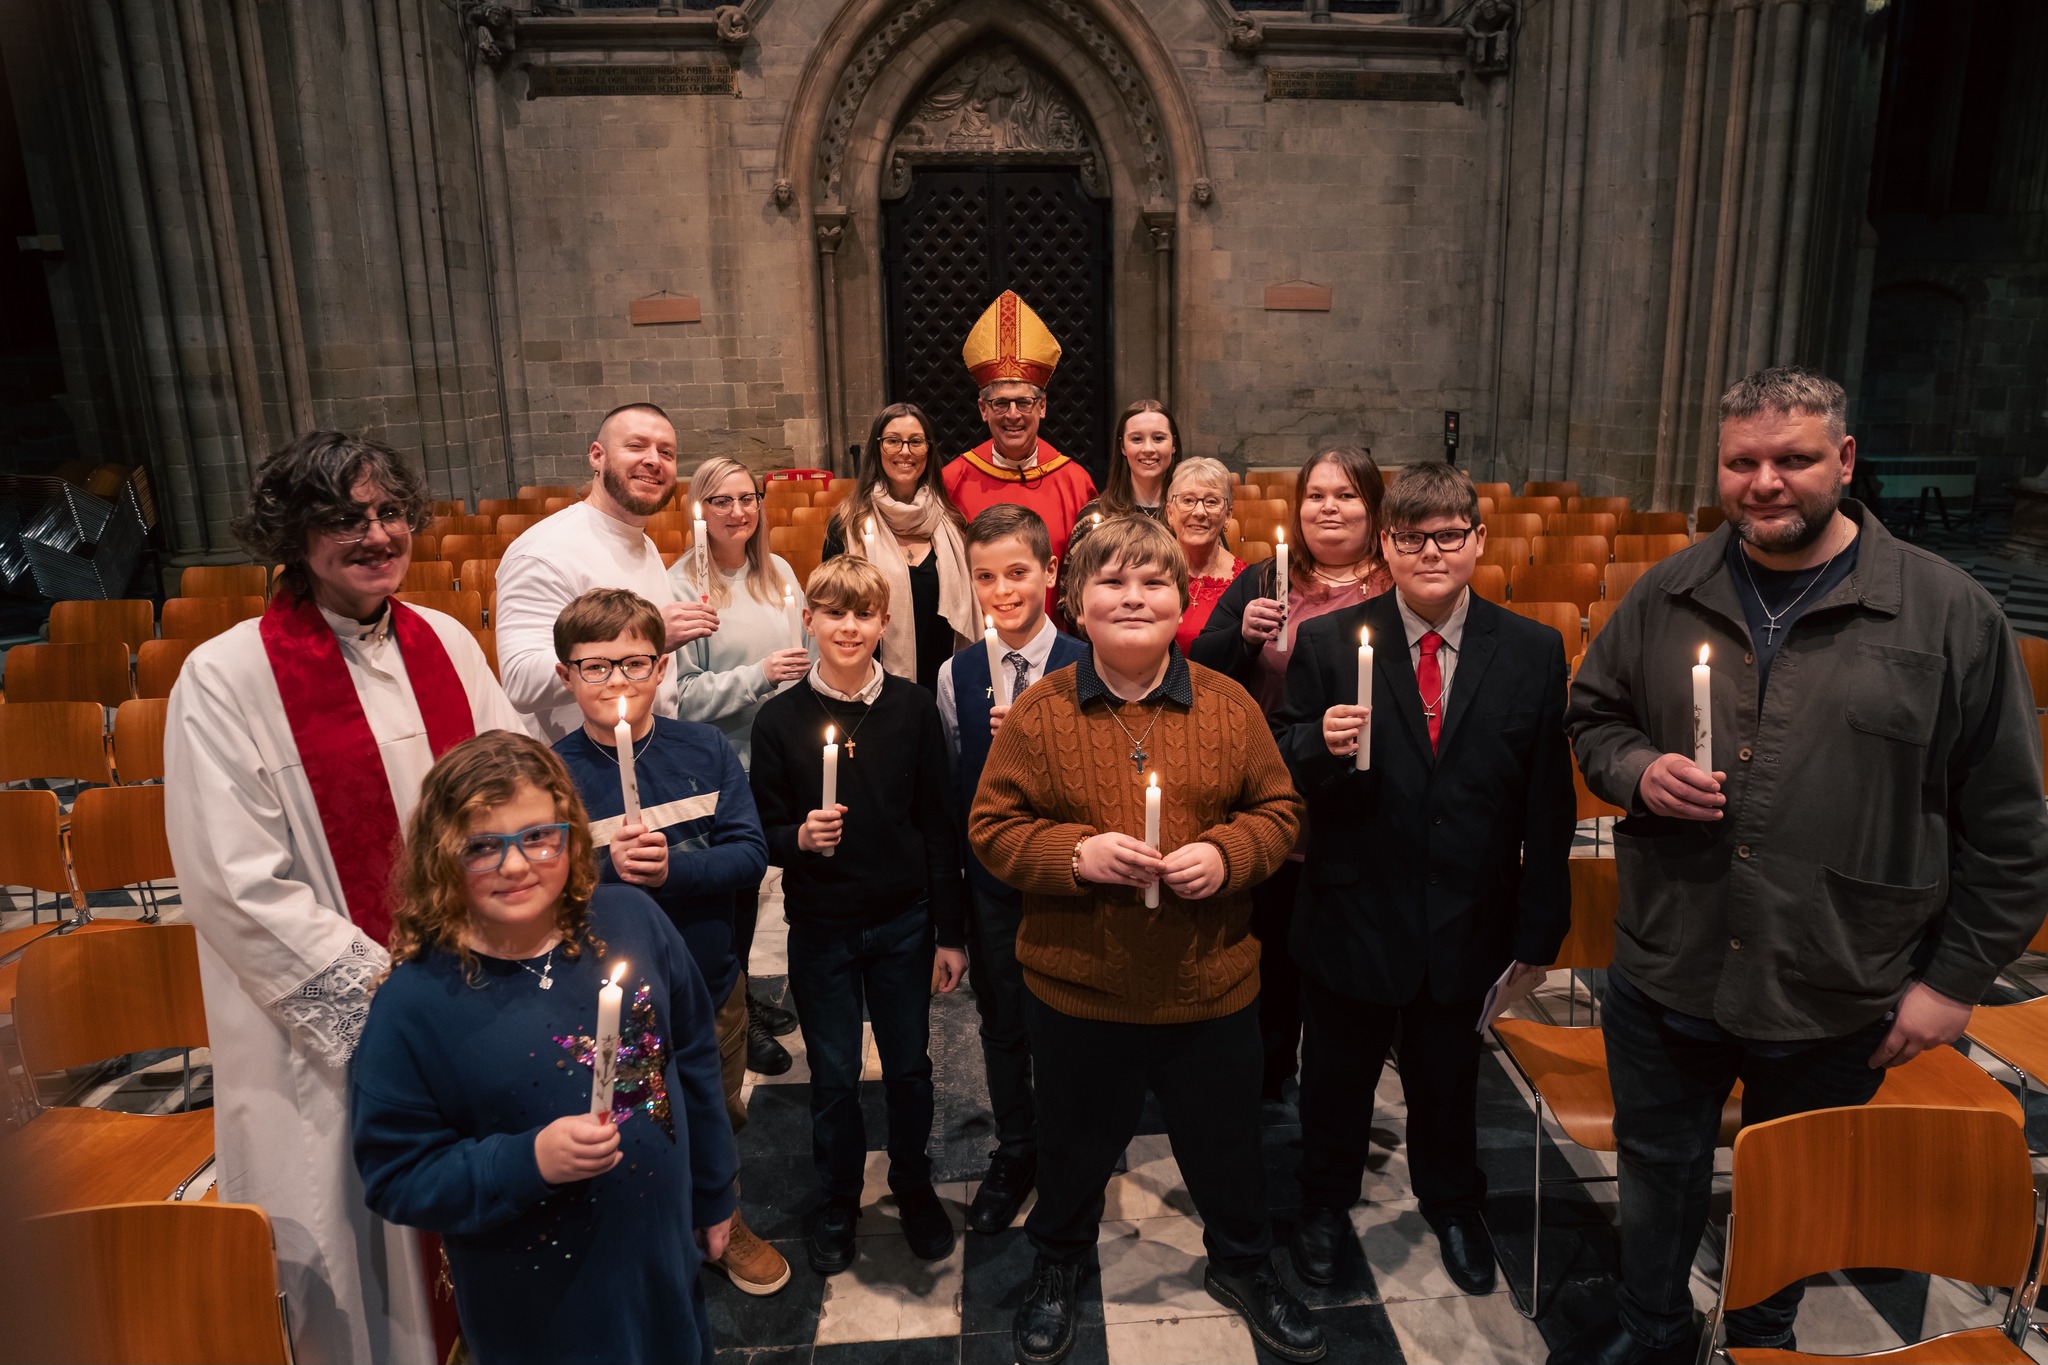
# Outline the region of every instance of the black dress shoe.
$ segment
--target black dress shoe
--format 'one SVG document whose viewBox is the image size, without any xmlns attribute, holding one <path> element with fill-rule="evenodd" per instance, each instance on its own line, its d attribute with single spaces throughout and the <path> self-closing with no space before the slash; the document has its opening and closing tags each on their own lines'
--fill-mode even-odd
<svg viewBox="0 0 2048 1365">
<path fill-rule="evenodd" d="M 1027 1365 L 1055 1365 L 1067 1357 L 1076 1336 L 1078 1267 L 1074 1264 L 1054 1261 L 1040 1255 L 1035 1260 L 1032 1285 L 1013 1322 L 1014 1344 L 1019 1360 Z"/>
<path fill-rule="evenodd" d="M 1481 1216 L 1476 1213 L 1459 1213 L 1447 1216 L 1437 1230 L 1442 1261 L 1451 1279 L 1462 1292 L 1471 1295 L 1485 1295 L 1493 1290 L 1496 1280 L 1496 1254 L 1490 1234 Z"/>
<path fill-rule="evenodd" d="M 1655 1347 L 1638 1340 L 1616 1317 L 1583 1330 L 1547 1357 L 1547 1365 L 1689 1365 L 1696 1357 L 1696 1343 L 1689 1339 L 1667 1347 Z"/>
<path fill-rule="evenodd" d="M 1035 1161 L 995 1155 L 991 1158 L 988 1170 L 972 1202 L 968 1217 L 970 1227 L 979 1234 L 994 1234 L 1010 1227 L 1035 1182 Z"/>
<path fill-rule="evenodd" d="M 814 1214 L 807 1247 L 807 1258 L 812 1269 L 823 1276 L 844 1272 L 853 1262 L 855 1255 L 855 1237 L 860 1211 L 857 1200 L 840 1197 L 828 1197 Z"/>
<path fill-rule="evenodd" d="M 1295 1225 L 1289 1248 L 1296 1272 L 1304 1282 L 1317 1286 L 1333 1284 L 1344 1248 L 1356 1239 L 1345 1212 L 1325 1207 L 1308 1206 L 1302 1209 Z"/>
<path fill-rule="evenodd" d="M 787 1036 L 798 1028 L 798 1019 L 793 1011 L 773 1004 L 754 992 L 750 987 L 747 999 L 750 1019 L 759 1021 L 771 1036 L 778 1037 Z"/>
<path fill-rule="evenodd" d="M 950 1254 L 955 1244 L 955 1234 L 944 1206 L 930 1184 L 909 1191 L 894 1191 L 905 1237 L 913 1254 L 924 1260 L 939 1260 Z"/>
<path fill-rule="evenodd" d="M 1270 1266 L 1263 1263 L 1242 1275 L 1221 1271 L 1212 1264 L 1205 1273 L 1205 1289 L 1214 1299 L 1241 1314 L 1257 1341 L 1275 1354 L 1293 1363 L 1321 1361 L 1328 1349 L 1322 1329 L 1314 1323 L 1307 1308 L 1283 1284 Z"/>
<path fill-rule="evenodd" d="M 747 1069 L 761 1075 L 774 1076 L 788 1072 L 794 1063 L 791 1055 L 775 1038 L 758 1017 L 750 1017 L 747 1038 Z"/>
</svg>

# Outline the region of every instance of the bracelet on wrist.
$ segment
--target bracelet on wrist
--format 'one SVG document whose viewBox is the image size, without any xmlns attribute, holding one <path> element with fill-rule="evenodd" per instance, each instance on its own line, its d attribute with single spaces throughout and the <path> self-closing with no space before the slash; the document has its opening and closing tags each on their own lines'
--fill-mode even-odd
<svg viewBox="0 0 2048 1365">
<path fill-rule="evenodd" d="M 1076 842 L 1072 860 L 1072 877 L 1078 888 L 1086 888 L 1090 883 L 1081 875 L 1080 862 L 1081 851 L 1089 836 L 1084 836 Z"/>
</svg>

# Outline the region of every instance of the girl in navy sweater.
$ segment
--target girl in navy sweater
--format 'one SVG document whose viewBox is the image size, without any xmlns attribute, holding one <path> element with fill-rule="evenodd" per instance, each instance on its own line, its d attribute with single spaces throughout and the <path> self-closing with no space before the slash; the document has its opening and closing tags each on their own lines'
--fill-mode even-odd
<svg viewBox="0 0 2048 1365">
<path fill-rule="evenodd" d="M 642 890 L 598 883 L 585 813 L 561 760 L 529 737 L 495 730 L 450 749 L 429 772 L 400 863 L 390 971 L 371 1008 L 351 1074 L 353 1143 L 369 1206 L 387 1220 L 441 1233 L 467 1344 L 477 1361 L 708 1361 L 713 1353 L 696 1272 L 704 1256 L 722 1254 L 733 1209 L 734 1149 L 725 1113 L 711 1001 L 681 935 Z M 599 987 L 624 965 L 615 1097 L 607 1115 L 589 1113 Z"/>
</svg>

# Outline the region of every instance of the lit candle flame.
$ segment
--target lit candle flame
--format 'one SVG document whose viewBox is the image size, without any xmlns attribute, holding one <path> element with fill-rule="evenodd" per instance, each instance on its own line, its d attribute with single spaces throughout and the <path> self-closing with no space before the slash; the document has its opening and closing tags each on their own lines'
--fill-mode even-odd
<svg viewBox="0 0 2048 1365">
<path fill-rule="evenodd" d="M 1285 544 L 1285 529 L 1283 525 L 1276 528 L 1276 544 Z"/>
<path fill-rule="evenodd" d="M 835 739 L 836 727 L 832 725 L 828 725 L 826 736 L 826 743 L 830 745 L 836 742 Z"/>
<path fill-rule="evenodd" d="M 622 695 L 617 698 L 618 722 L 622 724 L 626 722 L 627 718 L 626 713 L 626 697 Z"/>
<path fill-rule="evenodd" d="M 1098 511 L 1097 513 L 1092 514 L 1092 526 L 1099 527 L 1102 519 L 1101 515 Z"/>
<path fill-rule="evenodd" d="M 1158 779 L 1156 771 L 1148 773 L 1148 787 L 1154 789 L 1158 788 Z"/>
<path fill-rule="evenodd" d="M 994 630 L 992 613 L 985 615 L 985 628 L 989 630 Z"/>
<path fill-rule="evenodd" d="M 872 517 L 868 517 L 865 522 L 865 535 L 871 538 L 874 534 L 874 522 Z"/>
<path fill-rule="evenodd" d="M 1361 647 L 1369 645 L 1369 630 L 1366 628 L 1361 628 Z"/>
<path fill-rule="evenodd" d="M 700 502 L 693 502 L 693 519 L 702 519 L 702 507 Z"/>
<path fill-rule="evenodd" d="M 1699 663 L 1703 666 L 1707 665 L 1709 658 L 1709 647 L 1703 644 L 1700 650 L 1699 657 Z"/>
<path fill-rule="evenodd" d="M 620 961 L 615 968 L 607 984 L 614 986 L 618 985 L 627 969 L 628 964 L 624 961 Z"/>
</svg>

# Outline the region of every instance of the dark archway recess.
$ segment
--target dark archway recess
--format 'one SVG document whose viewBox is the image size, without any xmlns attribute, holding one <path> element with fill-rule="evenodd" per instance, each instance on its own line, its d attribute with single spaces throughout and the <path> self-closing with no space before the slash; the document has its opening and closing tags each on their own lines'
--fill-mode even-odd
<svg viewBox="0 0 2048 1365">
<path fill-rule="evenodd" d="M 1110 417 L 1109 376 L 1112 332 L 1109 203 L 1085 192 L 1079 167 L 977 165 L 917 168 L 907 195 L 882 205 L 887 331 L 884 341 L 890 401 L 910 401 L 924 407 L 936 425 L 941 457 L 948 460 L 988 438 L 960 352 L 965 336 L 991 301 L 1004 289 L 1013 289 L 1038 313 L 1062 345 L 1062 359 L 1052 382 L 1042 434 L 1054 447 L 1085 464 L 1100 482 L 1104 472 Z M 864 438 L 867 422 L 856 416 L 853 434 Z"/>
</svg>

